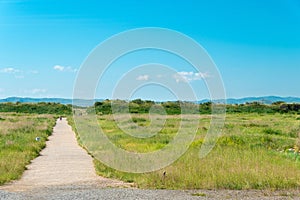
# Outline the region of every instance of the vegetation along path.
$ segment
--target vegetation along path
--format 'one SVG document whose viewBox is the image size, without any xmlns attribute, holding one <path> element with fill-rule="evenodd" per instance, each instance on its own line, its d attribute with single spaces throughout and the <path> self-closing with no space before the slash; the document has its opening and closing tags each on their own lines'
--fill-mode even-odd
<svg viewBox="0 0 300 200">
<path fill-rule="evenodd" d="M 96 175 L 93 164 L 92 157 L 87 154 L 87 152 L 78 145 L 74 133 L 68 124 L 66 119 L 62 117 L 62 121 L 58 119 L 52 134 L 46 144 L 46 148 L 42 150 L 41 155 L 32 161 L 23 175 L 21 179 L 5 186 L 0 189 L 5 189 L 13 191 L 20 191 L 44 187 L 67 185 L 89 185 L 112 186 L 117 186 L 124 185 L 124 183 L 119 181 L 104 178 Z"/>
<path fill-rule="evenodd" d="M 171 199 L 175 200 L 190 199 L 246 199 L 250 200 L 259 199 L 299 199 L 298 191 L 279 191 L 239 190 L 181 190 L 143 190 L 135 188 L 123 188 L 131 185 L 116 180 L 108 179 L 96 175 L 91 157 L 87 154 L 85 150 L 78 146 L 74 133 L 68 124 L 66 119 L 57 120 L 53 133 L 49 138 L 46 148 L 42 151 L 40 156 L 33 160 L 23 175 L 21 179 L 0 187 L 0 199 L 26 200 L 57 199 L 67 200 L 88 199 L 141 199 Z"/>
</svg>

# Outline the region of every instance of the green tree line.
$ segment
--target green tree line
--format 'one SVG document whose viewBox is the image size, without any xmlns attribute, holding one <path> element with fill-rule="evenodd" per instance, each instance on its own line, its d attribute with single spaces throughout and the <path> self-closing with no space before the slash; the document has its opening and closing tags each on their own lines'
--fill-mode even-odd
<svg viewBox="0 0 300 200">
<path fill-rule="evenodd" d="M 67 115 L 72 113 L 72 106 L 70 105 L 65 105 L 57 103 L 47 103 L 43 102 L 39 103 L 22 103 L 16 102 L 18 103 L 0 103 L 0 112 L 9 112 L 26 113 L 45 114 L 50 114 Z"/>
<path fill-rule="evenodd" d="M 131 101 L 119 100 L 107 100 L 109 99 L 99 102 L 95 102 L 94 106 L 97 114 L 112 114 L 113 111 L 117 113 L 141 113 L 141 114 L 150 112 L 159 114 L 163 114 L 165 113 L 170 115 L 183 114 L 211 114 L 212 102 L 198 103 L 189 102 L 183 101 L 178 101 L 156 102 L 150 100 L 146 100 L 136 99 Z M 58 103 L 20 103 L 0 103 L 0 112 L 34 113 L 39 114 L 51 114 L 68 115 L 72 113 L 72 105 L 66 105 Z M 237 104 L 230 104 L 226 105 L 226 112 L 229 113 L 291 113 L 300 114 L 300 104 L 293 103 L 277 102 L 270 105 L 265 104 L 258 102 L 251 102 L 253 103 Z"/>
<path fill-rule="evenodd" d="M 128 111 L 131 113 L 147 113 L 151 112 L 156 113 L 164 113 L 172 115 L 177 114 L 185 113 L 186 114 L 211 114 L 212 109 L 211 108 L 213 103 L 211 102 L 199 103 L 201 104 L 196 103 L 181 101 L 153 102 L 155 101 L 136 99 L 131 101 L 117 100 L 107 100 L 109 99 L 100 102 L 96 102 L 94 105 L 97 114 L 112 114 L 113 111 L 117 113 L 127 113 Z M 238 104 L 230 104 L 226 105 L 226 112 L 229 113 L 296 113 L 300 114 L 300 104 L 290 104 L 283 102 L 276 102 L 270 105 L 257 102 L 250 102 L 252 103 Z M 111 108 L 113 104 L 113 109 Z"/>
</svg>

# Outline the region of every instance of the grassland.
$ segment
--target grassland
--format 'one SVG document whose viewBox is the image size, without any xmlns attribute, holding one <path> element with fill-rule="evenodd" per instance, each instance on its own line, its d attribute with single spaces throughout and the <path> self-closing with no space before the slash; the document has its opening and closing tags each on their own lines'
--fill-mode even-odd
<svg viewBox="0 0 300 200">
<path fill-rule="evenodd" d="M 299 145 L 298 133 L 300 132 L 300 117 L 296 114 L 273 114 L 242 113 L 238 114 L 228 114 L 226 120 L 222 137 L 220 137 L 217 144 L 210 154 L 204 158 L 199 159 L 199 150 L 209 127 L 210 119 L 210 115 L 201 115 L 200 121 L 195 139 L 185 154 L 171 165 L 158 171 L 147 173 L 138 174 L 121 172 L 113 169 L 103 164 L 95 159 L 94 161 L 96 170 L 98 174 L 106 177 L 115 178 L 134 183 L 141 188 L 195 189 L 291 189 L 300 188 L 300 155 L 294 151 L 299 151 Z M 154 151 L 162 148 L 170 142 L 174 137 L 178 129 L 180 120 L 177 115 L 168 115 L 164 128 L 155 136 L 148 138 L 136 138 L 123 133 L 117 125 L 111 115 L 98 116 L 98 121 L 102 129 L 110 140 L 117 146 L 128 151 L 145 153 Z M 140 126 L 147 127 L 149 123 L 148 114 L 131 114 L 133 121 Z M 79 142 L 81 138 L 89 137 L 90 133 L 79 133 Z M 183 119 L 188 120 L 194 115 L 185 115 Z"/>
<path fill-rule="evenodd" d="M 199 159 L 199 151 L 210 124 L 211 115 L 205 114 L 200 115 L 196 136 L 186 153 L 171 165 L 158 171 L 140 174 L 120 172 L 107 166 L 94 158 L 95 167 L 98 174 L 107 177 L 120 179 L 129 182 L 133 182 L 140 188 L 196 189 L 300 189 L 300 156 L 298 152 L 300 145 L 300 115 L 295 113 L 229 113 L 226 118 L 223 134 L 210 154 L 204 158 Z M 39 154 L 40 150 L 45 147 L 45 142 L 55 123 L 55 116 L 46 114 L 0 113 L 0 184 L 20 178 L 28 163 Z M 164 127 L 151 137 L 147 138 L 133 137 L 123 132 L 117 125 L 113 115 L 97 115 L 97 121 L 110 141 L 120 148 L 130 152 L 149 153 L 160 149 L 171 143 L 177 133 L 181 120 L 179 115 L 167 115 Z M 140 127 L 147 128 L 150 123 L 148 114 L 131 114 L 133 122 Z M 79 142 L 89 150 L 89 146 L 83 138 L 89 138 L 94 142 L 92 137 L 93 131 L 77 133 Z M 128 131 L 139 132 L 136 126 L 130 126 L 124 117 L 125 121 L 121 122 Z M 183 115 L 185 121 L 194 120 L 195 115 Z M 94 126 L 91 121 L 86 121 L 86 126 Z M 75 127 L 74 122 L 69 117 L 70 124 Z M 40 142 L 35 141 L 36 136 L 41 138 Z M 118 114 L 119 119 L 122 119 L 122 114 Z M 78 117 L 85 117 L 85 113 Z"/>
<path fill-rule="evenodd" d="M 56 118 L 52 115 L 44 114 L 33 114 L 11 113 L 0 113 L 0 185 L 12 180 L 19 179 L 26 168 L 26 166 L 31 160 L 39 155 L 40 150 L 45 147 L 45 142 L 48 136 L 52 133 L 52 129 L 55 123 Z M 35 140 L 36 136 L 40 138 L 40 142 Z"/>
</svg>

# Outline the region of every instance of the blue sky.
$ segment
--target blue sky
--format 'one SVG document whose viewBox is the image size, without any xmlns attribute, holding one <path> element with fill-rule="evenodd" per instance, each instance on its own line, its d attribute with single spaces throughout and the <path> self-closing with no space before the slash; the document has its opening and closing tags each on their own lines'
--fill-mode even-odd
<svg viewBox="0 0 300 200">
<path fill-rule="evenodd" d="M 294 96 L 300 97 L 300 36 L 300 0 L 277 0 L 271 1 L 251 0 L 247 1 L 233 0 L 224 1 L 220 0 L 205 1 L 199 0 L 176 1 L 144 0 L 110 1 L 40 0 L 0 0 L 0 99 L 10 96 L 35 97 L 59 97 L 72 98 L 74 82 L 81 65 L 93 49 L 100 43 L 113 35 L 130 29 L 146 27 L 161 27 L 176 30 L 192 38 L 204 47 L 216 64 L 221 74 L 228 97 L 263 96 L 267 95 Z M 119 65 L 110 69 L 110 73 L 104 79 L 105 85 L 95 93 L 97 98 L 110 98 L 112 87 L 124 72 L 123 65 L 128 70 L 144 62 L 158 61 L 162 59 L 183 75 L 191 74 L 187 81 L 196 89 L 198 99 L 207 98 L 208 94 L 203 80 L 196 77 L 196 73 L 183 63 L 172 56 L 165 55 L 155 56 L 154 52 L 149 51 L 131 58 L 123 59 Z M 149 98 L 156 100 L 171 99 L 171 94 L 161 88 L 148 87 L 137 91 L 134 97 Z"/>
</svg>

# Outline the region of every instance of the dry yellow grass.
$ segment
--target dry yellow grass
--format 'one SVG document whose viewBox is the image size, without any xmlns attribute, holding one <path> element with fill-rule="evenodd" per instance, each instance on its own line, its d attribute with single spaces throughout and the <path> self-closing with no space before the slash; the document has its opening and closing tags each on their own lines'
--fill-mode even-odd
<svg viewBox="0 0 300 200">
<path fill-rule="evenodd" d="M 48 127 L 48 123 L 46 119 L 53 118 L 53 115 L 45 114 L 40 115 L 32 114 L 25 114 L 7 113 L 0 113 L 0 124 L 1 130 L 0 134 L 7 134 L 13 130 L 23 129 L 30 128 L 34 127 L 35 130 L 43 130 Z M 39 117 L 39 121 L 35 120 Z"/>
</svg>

